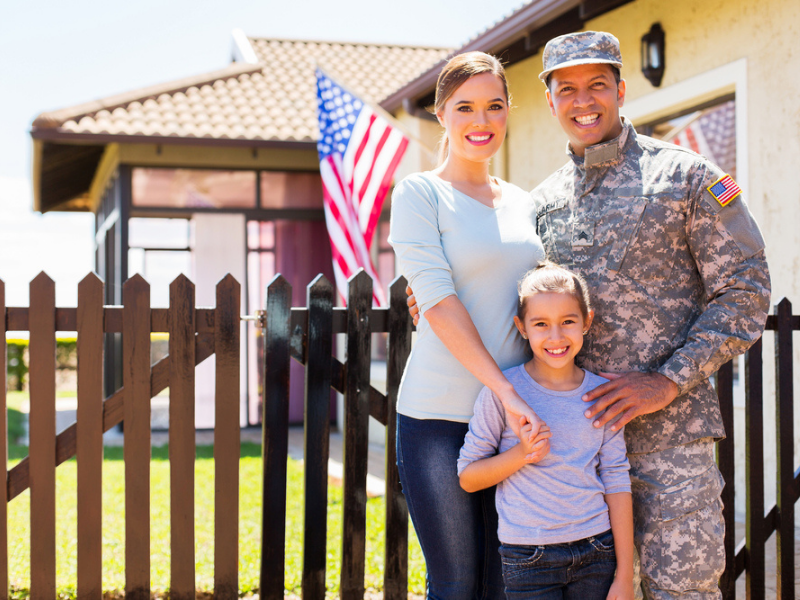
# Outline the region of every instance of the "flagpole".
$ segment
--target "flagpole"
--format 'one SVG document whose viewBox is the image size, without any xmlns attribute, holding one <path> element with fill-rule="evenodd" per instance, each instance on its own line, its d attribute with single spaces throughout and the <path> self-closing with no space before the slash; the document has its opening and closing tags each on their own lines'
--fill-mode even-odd
<svg viewBox="0 0 800 600">
<path fill-rule="evenodd" d="M 336 84 L 356 98 L 366 104 L 404 134 L 406 137 L 415 142 L 425 151 L 432 162 L 436 163 L 436 152 L 428 146 L 416 135 L 412 132 L 395 117 L 376 103 L 352 91 L 348 86 L 341 83 L 341 79 L 337 76 L 332 76 L 328 71 L 317 63 L 316 67 L 331 79 L 336 81 Z"/>
</svg>

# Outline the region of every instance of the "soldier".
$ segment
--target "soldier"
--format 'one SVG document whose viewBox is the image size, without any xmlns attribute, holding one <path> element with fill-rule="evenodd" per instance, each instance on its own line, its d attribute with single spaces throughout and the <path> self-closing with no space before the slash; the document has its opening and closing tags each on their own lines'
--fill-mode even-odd
<svg viewBox="0 0 800 600">
<path fill-rule="evenodd" d="M 620 78 L 621 58 L 618 40 L 610 33 L 585 31 L 556 37 L 545 46 L 541 79 L 545 83 L 547 103 L 568 137 L 569 162 L 531 192 L 537 207 L 537 227 L 549 259 L 585 276 L 596 304 L 595 326 L 587 336 L 578 363 L 611 379 L 582 398 L 591 403 L 585 413 L 599 428 L 612 421 L 614 429 L 625 426 L 633 489 L 635 541 L 641 560 L 642 590 L 646 598 L 719 598 L 718 581 L 724 566 L 722 505 L 720 495 L 724 483 L 714 461 L 714 443 L 725 435 L 717 397 L 708 379 L 721 365 L 747 349 L 762 333 L 771 294 L 762 236 L 734 180 L 703 157 L 691 151 L 638 134 L 619 112 L 625 98 L 625 81 Z"/>
</svg>

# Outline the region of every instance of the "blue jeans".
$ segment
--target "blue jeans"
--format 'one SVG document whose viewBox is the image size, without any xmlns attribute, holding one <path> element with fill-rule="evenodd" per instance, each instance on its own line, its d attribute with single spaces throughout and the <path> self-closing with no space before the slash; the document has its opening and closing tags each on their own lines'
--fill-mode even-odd
<svg viewBox="0 0 800 600">
<path fill-rule="evenodd" d="M 605 600 L 615 575 L 616 561 L 613 537 L 610 531 L 569 543 L 533 546 L 502 544 L 500 549 L 506 596 L 509 600 L 543 599 L 550 600 Z"/>
<path fill-rule="evenodd" d="M 427 598 L 434 600 L 483 600 L 504 598 L 502 576 L 497 535 L 497 516 L 494 500 L 495 489 L 491 488 L 477 493 L 467 493 L 460 487 L 457 472 L 457 459 L 468 428 L 468 424 L 442 420 L 421 420 L 398 414 L 397 457 L 400 478 L 410 514 L 425 558 L 427 571 Z"/>
</svg>

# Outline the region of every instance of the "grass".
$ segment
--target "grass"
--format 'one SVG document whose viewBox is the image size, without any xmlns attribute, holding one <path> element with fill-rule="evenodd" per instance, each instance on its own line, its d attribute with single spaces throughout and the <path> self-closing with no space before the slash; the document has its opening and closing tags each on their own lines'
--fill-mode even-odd
<svg viewBox="0 0 800 600">
<path fill-rule="evenodd" d="M 261 445 L 243 442 L 240 463 L 239 582 L 241 596 L 257 590 L 259 574 Z M 124 590 L 124 466 L 121 447 L 106 447 L 103 470 L 103 590 Z M 153 448 L 151 464 L 151 588 L 156 593 L 167 591 L 170 582 L 169 477 L 168 446 Z M 57 590 L 60 598 L 73 598 L 76 594 L 77 515 L 76 462 L 72 459 L 57 468 Z M 212 446 L 201 446 L 197 448 L 195 510 L 196 587 L 202 591 L 213 591 L 214 460 Z M 30 503 L 29 490 L 8 503 L 9 573 L 13 599 L 27 597 L 30 584 L 30 548 L 29 541 Z M 287 503 L 285 584 L 287 593 L 299 594 L 302 574 L 302 463 L 289 458 Z M 382 587 L 385 503 L 383 498 L 368 499 L 365 582 L 368 589 L 379 591 Z M 342 488 L 331 484 L 329 488 L 326 580 L 328 592 L 333 596 L 338 592 L 341 552 Z M 424 593 L 424 562 L 414 531 L 409 528 L 409 591 L 418 594 Z M 27 447 L 10 446 L 11 466 L 27 454 Z"/>
</svg>

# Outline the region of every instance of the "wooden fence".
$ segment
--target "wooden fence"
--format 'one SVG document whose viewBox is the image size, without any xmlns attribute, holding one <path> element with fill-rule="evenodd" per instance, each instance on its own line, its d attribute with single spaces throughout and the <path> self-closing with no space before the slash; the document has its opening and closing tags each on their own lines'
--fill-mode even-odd
<svg viewBox="0 0 800 600">
<path fill-rule="evenodd" d="M 90 274 L 79 285 L 78 308 L 56 308 L 54 283 L 43 273 L 30 284 L 30 308 L 5 308 L 4 286 L 0 281 L 0 305 L 6 331 L 30 331 L 30 455 L 8 472 L 0 504 L 0 599 L 8 596 L 7 503 L 29 487 L 31 491 L 31 597 L 49 599 L 56 597 L 55 467 L 75 455 L 78 460 L 78 553 L 77 590 L 79 597 L 101 598 L 101 497 L 102 433 L 125 422 L 126 598 L 150 597 L 150 397 L 170 387 L 171 599 L 195 597 L 194 528 L 194 366 L 216 353 L 215 426 L 215 598 L 238 597 L 239 383 L 240 285 L 229 275 L 218 284 L 216 309 L 195 308 L 193 284 L 182 275 L 170 285 L 170 309 L 151 309 L 149 285 L 138 275 L 123 284 L 123 307 L 102 306 L 103 283 Z M 371 308 L 372 280 L 363 272 L 350 279 L 348 309 L 334 307 L 333 287 L 322 275 L 308 285 L 306 308 L 291 307 L 291 287 L 280 275 L 270 283 L 262 325 L 265 335 L 263 410 L 263 491 L 260 598 L 283 599 L 288 433 L 289 366 L 292 357 L 305 365 L 304 511 L 302 597 L 324 599 L 325 582 L 330 389 L 344 393 L 344 494 L 340 594 L 345 600 L 364 597 L 367 457 L 369 415 L 386 426 L 386 542 L 383 597 L 393 600 L 407 597 L 408 518 L 395 463 L 395 403 L 400 380 L 410 349 L 412 328 L 405 304 L 405 282 L 400 278 L 390 286 L 390 308 Z M 746 572 L 748 598 L 765 598 L 765 540 L 777 530 L 779 598 L 794 598 L 794 505 L 800 495 L 800 470 L 794 470 L 792 331 L 800 330 L 800 317 L 792 315 L 790 302 L 783 300 L 766 326 L 776 332 L 777 504 L 764 511 L 762 341 L 749 350 L 746 360 L 747 523 L 745 540 L 736 548 L 734 534 L 733 365 L 722 367 L 716 379 L 728 436 L 719 446 L 719 464 L 727 483 L 724 490 L 727 566 L 721 585 L 725 598 L 735 598 L 735 578 Z M 55 331 L 78 331 L 78 410 L 77 423 L 55 436 Z M 103 338 L 106 333 L 123 333 L 123 387 L 103 400 Z M 387 332 L 387 391 L 385 395 L 370 386 L 371 333 Z M 169 332 L 169 356 L 150 366 L 150 332 Z M 347 333 L 347 363 L 330 356 L 335 333 Z M 1 394 L 0 458 L 7 463 L 5 394 Z M 6 386 L 6 353 L 0 353 L 0 385 Z"/>
</svg>

